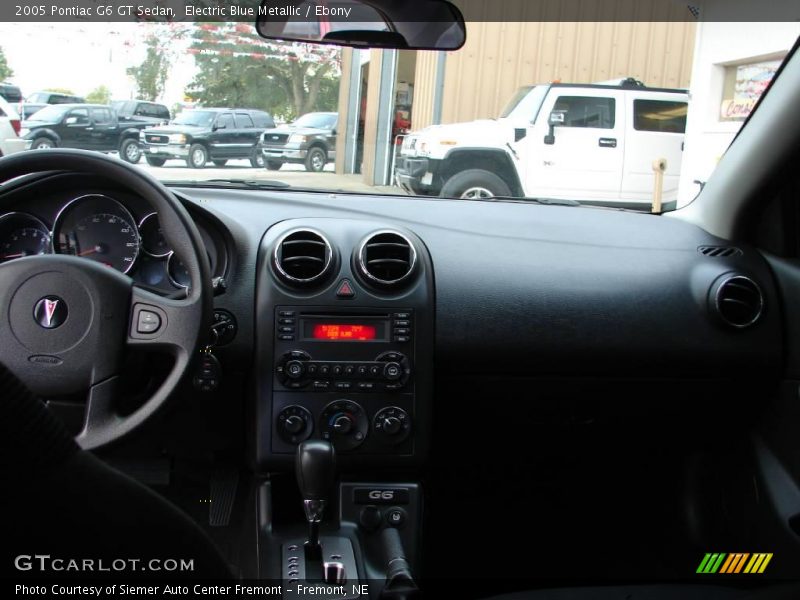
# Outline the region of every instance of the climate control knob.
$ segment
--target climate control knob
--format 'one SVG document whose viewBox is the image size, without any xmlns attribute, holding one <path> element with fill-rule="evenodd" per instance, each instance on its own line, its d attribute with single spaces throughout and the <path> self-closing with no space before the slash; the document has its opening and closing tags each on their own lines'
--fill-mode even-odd
<svg viewBox="0 0 800 600">
<path fill-rule="evenodd" d="M 373 419 L 373 429 L 380 440 L 384 443 L 394 445 L 401 443 L 408 437 L 411 431 L 411 418 L 404 410 L 398 407 L 386 407 L 377 412 Z"/>
<path fill-rule="evenodd" d="M 368 434 L 369 422 L 365 411 L 359 404 L 350 400 L 337 400 L 327 405 L 320 416 L 320 434 L 323 439 L 330 441 L 338 452 L 345 452 L 353 450 L 362 444 Z"/>
<path fill-rule="evenodd" d="M 276 425 L 277 433 L 283 441 L 289 444 L 298 444 L 304 441 L 310 437 L 313 430 L 313 418 L 310 412 L 306 408 L 296 405 L 292 405 L 286 407 L 280 411 L 276 419 Z"/>
</svg>

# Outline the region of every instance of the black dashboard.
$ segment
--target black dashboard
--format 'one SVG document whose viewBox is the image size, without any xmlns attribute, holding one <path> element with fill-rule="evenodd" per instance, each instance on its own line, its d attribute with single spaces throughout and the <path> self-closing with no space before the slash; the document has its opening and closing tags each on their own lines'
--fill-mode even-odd
<svg viewBox="0 0 800 600">
<path fill-rule="evenodd" d="M 735 247 L 677 219 L 606 209 L 277 190 L 272 191 L 192 187 L 172 189 L 189 210 L 205 241 L 214 276 L 226 279 L 227 289 L 215 298 L 215 308 L 233 316 L 239 329 L 214 351 L 224 365 L 236 364 L 253 381 L 247 390 L 254 461 L 260 469 L 289 467 L 295 444 L 314 436 L 333 440 L 346 465 L 417 465 L 424 461 L 437 428 L 431 419 L 435 408 L 460 426 L 470 422 L 452 397 L 458 392 L 492 410 L 500 399 L 512 398 L 526 411 L 535 409 L 539 381 L 548 381 L 547 398 L 553 402 L 576 393 L 576 380 L 635 382 L 638 399 L 650 380 L 656 397 L 662 381 L 671 381 L 670 393 L 700 402 L 708 390 L 737 389 L 737 381 L 776 380 L 783 361 L 782 309 L 769 266 L 758 252 L 744 245 Z M 46 251 L 78 253 L 98 245 L 70 242 L 69 232 L 112 214 L 112 227 L 136 230 L 128 243 L 137 244 L 128 272 L 137 282 L 171 295 L 182 288 L 168 267 L 174 249 L 159 247 L 145 203 L 109 182 L 71 175 L 50 174 L 7 184 L 0 192 L 3 213 L 26 213 L 42 224 L 40 235 L 54 236 L 52 242 L 37 240 Z M 9 233 L 0 220 L 0 249 L 10 261 L 18 251 L 8 245 Z M 67 219 L 74 204 L 85 203 L 87 210 Z"/>
</svg>

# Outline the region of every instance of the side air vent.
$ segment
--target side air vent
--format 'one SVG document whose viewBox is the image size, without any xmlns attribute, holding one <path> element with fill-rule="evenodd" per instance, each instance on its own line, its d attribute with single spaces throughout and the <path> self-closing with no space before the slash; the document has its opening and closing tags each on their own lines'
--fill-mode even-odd
<svg viewBox="0 0 800 600">
<path fill-rule="evenodd" d="M 728 325 L 738 328 L 745 328 L 755 324 L 762 315 L 764 306 L 764 298 L 760 288 L 754 281 L 747 277 L 741 276 L 731 276 L 723 281 L 717 289 L 715 299 L 716 308 L 720 316 Z"/>
<path fill-rule="evenodd" d="M 287 234 L 276 244 L 273 256 L 273 267 L 278 276 L 288 284 L 296 286 L 307 286 L 319 280 L 327 274 L 332 264 L 332 247 L 325 237 L 314 231 L 304 229 L 291 232 Z"/>
<path fill-rule="evenodd" d="M 417 253 L 412 243 L 402 234 L 392 231 L 382 231 L 371 235 L 361 244 L 356 259 L 358 271 L 367 282 L 373 285 L 386 288 L 399 286 L 410 278 L 415 269 L 417 260 Z"/>
<path fill-rule="evenodd" d="M 698 248 L 699 253 L 705 256 L 715 258 L 725 258 L 742 256 L 742 251 L 738 248 L 731 246 L 702 246 Z"/>
</svg>

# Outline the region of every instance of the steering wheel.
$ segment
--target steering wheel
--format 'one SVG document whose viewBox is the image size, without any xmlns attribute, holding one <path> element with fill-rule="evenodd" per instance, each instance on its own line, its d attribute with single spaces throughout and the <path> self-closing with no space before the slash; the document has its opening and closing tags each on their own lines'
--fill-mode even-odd
<svg viewBox="0 0 800 600">
<path fill-rule="evenodd" d="M 124 162 L 90 151 L 58 149 L 19 153 L 0 159 L 0 184 L 27 174 L 50 171 L 82 173 L 111 179 L 148 202 L 157 213 L 166 240 L 179 252 L 191 279 L 186 299 L 166 298 L 136 286 L 130 277 L 99 263 L 74 256 L 52 254 L 27 257 L 0 264 L 0 361 L 34 392 L 43 398 L 69 394 L 86 398 L 84 424 L 76 440 L 82 448 L 91 449 L 113 442 L 141 425 L 165 403 L 186 372 L 203 334 L 208 331 L 212 308 L 212 293 L 210 271 L 202 239 L 187 211 L 171 192 L 149 175 Z M 115 395 L 124 352 L 127 347 L 170 352 L 174 358 L 173 368 L 155 392 L 132 414 L 121 416 L 115 411 Z"/>
</svg>

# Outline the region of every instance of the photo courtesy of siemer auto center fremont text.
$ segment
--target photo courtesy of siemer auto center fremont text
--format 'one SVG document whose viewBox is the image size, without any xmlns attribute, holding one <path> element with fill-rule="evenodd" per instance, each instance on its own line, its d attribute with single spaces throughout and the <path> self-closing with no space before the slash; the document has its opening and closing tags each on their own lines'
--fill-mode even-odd
<svg viewBox="0 0 800 600">
<path fill-rule="evenodd" d="M 0 592 L 12 598 L 172 598 L 315 600 L 800 600 L 800 1 L 787 0 L 6 0 L 0 11 Z"/>
</svg>

